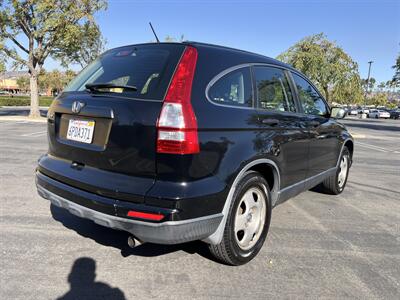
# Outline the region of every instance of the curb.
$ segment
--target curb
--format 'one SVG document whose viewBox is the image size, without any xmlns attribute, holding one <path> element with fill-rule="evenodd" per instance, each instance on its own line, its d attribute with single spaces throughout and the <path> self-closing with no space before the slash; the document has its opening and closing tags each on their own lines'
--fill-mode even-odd
<svg viewBox="0 0 400 300">
<path fill-rule="evenodd" d="M 22 122 L 20 121 L 27 122 L 41 123 L 45 123 L 47 122 L 47 118 L 43 117 L 39 118 L 30 118 L 26 116 L 0 116 L 0 121 L 17 122 Z"/>
</svg>

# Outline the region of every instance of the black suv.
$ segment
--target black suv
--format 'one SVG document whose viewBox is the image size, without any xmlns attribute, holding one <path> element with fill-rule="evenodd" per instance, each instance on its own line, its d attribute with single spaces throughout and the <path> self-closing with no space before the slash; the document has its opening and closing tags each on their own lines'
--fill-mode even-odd
<svg viewBox="0 0 400 300">
<path fill-rule="evenodd" d="M 48 113 L 49 152 L 40 158 L 36 173 L 37 190 L 42 197 L 78 216 L 92 220 L 101 225 L 130 232 L 138 241 L 165 244 L 173 244 L 196 240 L 202 240 L 209 244 L 211 252 L 220 260 L 228 264 L 237 265 L 250 261 L 262 247 L 269 228 L 272 207 L 321 183 L 328 193 L 339 194 L 344 189 L 352 160 L 353 140 L 346 128 L 334 119 L 343 117 L 344 111 L 337 108 L 331 110 L 314 85 L 303 75 L 291 67 L 276 60 L 256 54 L 224 47 L 194 42 L 141 44 L 122 47 L 107 51 L 82 71 L 53 102 Z"/>
</svg>

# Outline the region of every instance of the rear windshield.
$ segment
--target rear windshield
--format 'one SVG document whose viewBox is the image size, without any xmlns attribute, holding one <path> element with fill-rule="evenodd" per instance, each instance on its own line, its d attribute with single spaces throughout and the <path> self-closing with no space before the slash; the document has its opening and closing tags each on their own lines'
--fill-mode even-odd
<svg viewBox="0 0 400 300">
<path fill-rule="evenodd" d="M 106 52 L 80 72 L 78 76 L 69 83 L 63 92 L 83 92 L 87 90 L 85 84 L 108 83 L 116 85 L 135 86 L 137 90 L 118 88 L 102 88 L 96 93 L 115 95 L 131 98 L 162 100 L 174 71 L 177 64 L 184 49 L 184 45 L 174 44 L 151 44 L 147 45 L 128 46 L 110 50 Z"/>
</svg>

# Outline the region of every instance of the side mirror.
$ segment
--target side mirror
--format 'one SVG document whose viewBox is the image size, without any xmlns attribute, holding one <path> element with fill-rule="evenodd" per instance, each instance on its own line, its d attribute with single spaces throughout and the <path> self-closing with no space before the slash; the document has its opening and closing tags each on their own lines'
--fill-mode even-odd
<svg viewBox="0 0 400 300">
<path fill-rule="evenodd" d="M 345 110 L 343 108 L 337 107 L 333 107 L 331 110 L 331 118 L 339 119 L 343 119 L 345 116 Z"/>
</svg>

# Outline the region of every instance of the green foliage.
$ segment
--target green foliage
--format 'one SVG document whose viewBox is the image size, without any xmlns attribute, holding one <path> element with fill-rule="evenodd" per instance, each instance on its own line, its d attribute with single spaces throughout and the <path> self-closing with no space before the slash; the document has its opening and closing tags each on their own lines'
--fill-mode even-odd
<svg viewBox="0 0 400 300">
<path fill-rule="evenodd" d="M 5 72 L 6 70 L 6 58 L 3 50 L 4 46 L 4 41 L 2 37 L 0 35 L 0 73 Z M 0 8 L 1 6 L 1 0 L 0 1 Z"/>
<path fill-rule="evenodd" d="M 30 88 L 30 81 L 28 77 L 23 76 L 19 77 L 16 81 L 18 86 L 21 90 L 28 91 Z"/>
<path fill-rule="evenodd" d="M 53 56 L 61 60 L 63 66 L 67 66 L 72 63 L 79 64 L 83 68 L 98 57 L 105 49 L 106 40 L 102 37 L 100 29 L 94 22 L 87 22 L 82 26 L 68 32 L 66 39 L 60 40 L 56 50 Z"/>
<path fill-rule="evenodd" d="M 380 91 L 383 91 L 385 89 L 386 85 L 386 83 L 384 82 L 380 82 L 377 87 Z"/>
<path fill-rule="evenodd" d="M 7 96 L 0 96 L 0 106 L 29 106 L 30 104 L 30 98 L 27 96 L 13 96 L 15 97 Z M 42 106 L 50 106 L 54 98 L 45 96 L 40 96 L 39 99 L 39 105 Z"/>
<path fill-rule="evenodd" d="M 0 37 L 6 41 L 10 41 L 23 52 L 27 55 L 25 58 L 19 55 L 15 49 L 3 46 L 3 52 L 18 64 L 28 67 L 30 71 L 39 71 L 45 60 L 50 55 L 57 55 L 57 58 L 62 58 L 61 53 L 69 53 L 70 49 L 77 50 L 77 45 L 83 47 L 82 40 L 87 38 L 80 35 L 93 25 L 95 25 L 93 15 L 97 11 L 106 7 L 105 0 L 28 0 L 22 1 L 10 0 L 1 4 L 0 23 Z M 27 45 L 23 44 L 27 39 Z"/>
<path fill-rule="evenodd" d="M 396 60 L 396 64 L 392 67 L 395 71 L 395 73 L 392 80 L 396 87 L 399 87 L 400 85 L 400 54 L 399 54 Z"/>
<path fill-rule="evenodd" d="M 374 89 L 375 88 L 376 80 L 375 78 L 371 77 L 369 80 L 368 87 L 368 91 L 370 91 Z M 367 85 L 368 79 L 361 79 L 362 90 L 363 89 L 365 92 L 367 89 Z"/>
<path fill-rule="evenodd" d="M 359 104 L 363 103 L 364 99 L 364 95 L 363 91 L 360 86 L 360 78 L 358 74 L 353 74 L 355 75 L 349 78 L 350 79 L 345 79 L 341 82 L 333 86 L 331 90 L 332 96 L 331 98 L 333 102 L 344 104 Z"/>
<path fill-rule="evenodd" d="M 312 80 L 324 94 L 327 101 L 341 103 L 360 103 L 362 96 L 361 83 L 357 63 L 353 61 L 351 57 L 340 47 L 333 42 L 329 41 L 323 33 L 304 38 L 286 51 L 276 58 L 285 62 L 300 70 Z"/>
<path fill-rule="evenodd" d="M 44 71 L 40 73 L 39 78 L 39 85 L 41 90 L 46 91 L 50 90 L 53 92 L 61 92 L 68 83 L 75 77 L 76 73 L 70 70 L 68 70 L 65 72 L 61 72 L 58 70 L 54 70 L 50 72 L 48 72 Z"/>
<path fill-rule="evenodd" d="M 388 103 L 388 95 L 385 93 L 376 93 L 370 97 L 367 98 L 367 105 L 384 106 L 386 106 Z"/>
<path fill-rule="evenodd" d="M 13 61 L 15 66 L 24 66 L 28 68 L 32 80 L 31 97 L 31 116 L 35 117 L 39 116 L 38 105 L 38 94 L 37 79 L 45 61 L 49 56 L 66 61 L 70 60 L 68 56 L 78 52 L 83 47 L 89 47 L 88 39 L 96 39 L 100 35 L 92 33 L 98 28 L 93 17 L 96 12 L 106 8 L 106 0 L 12 0 L 4 1 L 0 0 L 0 41 L 10 42 L 8 44 L 1 43 L 1 53 Z M 75 55 L 72 59 L 75 63 L 78 59 Z M 14 48 L 7 45 L 13 44 Z M 86 36 L 88 32 L 92 34 Z"/>
</svg>

